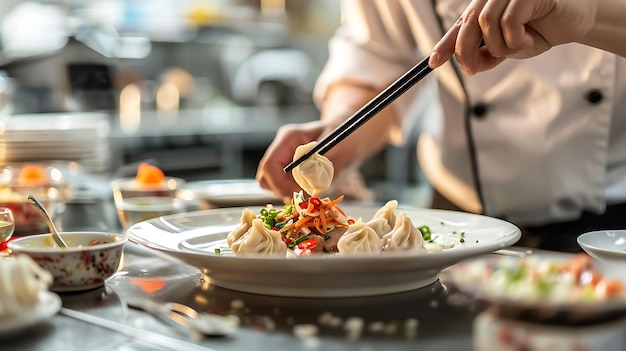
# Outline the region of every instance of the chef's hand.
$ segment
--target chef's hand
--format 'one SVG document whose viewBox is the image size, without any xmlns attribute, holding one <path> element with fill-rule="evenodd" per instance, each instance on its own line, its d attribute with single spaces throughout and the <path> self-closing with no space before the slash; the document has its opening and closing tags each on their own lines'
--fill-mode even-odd
<svg viewBox="0 0 626 351">
<path fill-rule="evenodd" d="M 434 68 L 441 66 L 454 54 L 464 74 L 469 75 L 493 68 L 508 58 L 522 59 L 532 57 L 542 53 L 557 45 L 571 42 L 582 41 L 594 25 L 598 8 L 597 0 L 473 0 L 456 23 L 435 46 L 428 65 Z M 485 46 L 480 48 L 481 40 L 484 40 Z"/>
<path fill-rule="evenodd" d="M 317 140 L 325 128 L 321 121 L 316 121 L 302 124 L 288 124 L 279 128 L 275 138 L 266 151 L 259 164 L 256 175 L 256 178 L 262 188 L 269 190 L 278 196 L 285 198 L 293 196 L 293 192 L 297 192 L 301 190 L 295 181 L 291 173 L 285 173 L 283 170 L 293 159 L 294 152 L 298 146 Z"/>
<path fill-rule="evenodd" d="M 341 82 L 333 85 L 327 93 L 322 105 L 320 120 L 303 124 L 293 124 L 282 126 L 278 131 L 274 140 L 268 148 L 260 162 L 257 170 L 256 179 L 262 187 L 269 190 L 282 197 L 292 197 L 294 191 L 300 191 L 300 187 L 295 182 L 291 173 L 286 174 L 283 170 L 293 159 L 294 153 L 297 147 L 315 140 L 319 140 L 331 132 L 378 93 L 376 89 L 350 82 Z M 379 112 L 377 116 L 366 123 L 324 154 L 334 165 L 334 183 L 342 181 L 341 176 L 344 171 L 366 158 L 380 152 L 389 141 L 389 137 L 398 123 L 393 107 L 389 106 Z"/>
</svg>

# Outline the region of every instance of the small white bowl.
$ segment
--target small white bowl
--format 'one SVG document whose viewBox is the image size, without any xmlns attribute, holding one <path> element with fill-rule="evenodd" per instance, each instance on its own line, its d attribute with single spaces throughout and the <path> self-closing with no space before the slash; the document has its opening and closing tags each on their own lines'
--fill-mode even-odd
<svg viewBox="0 0 626 351">
<path fill-rule="evenodd" d="M 576 240 L 583 250 L 593 257 L 599 260 L 610 261 L 626 261 L 626 230 L 603 230 L 590 232 L 580 235 Z"/>
<path fill-rule="evenodd" d="M 121 265 L 123 249 L 127 240 L 125 236 L 113 233 L 97 232 L 61 232 L 60 234 L 64 240 L 68 244 L 68 248 L 61 248 L 56 245 L 51 234 L 44 234 L 28 236 L 12 240 L 7 244 L 9 249 L 15 254 L 25 254 L 30 256 L 43 268 L 49 271 L 54 279 L 51 290 L 59 292 L 95 289 L 104 285 L 104 281 L 118 271 Z"/>
</svg>

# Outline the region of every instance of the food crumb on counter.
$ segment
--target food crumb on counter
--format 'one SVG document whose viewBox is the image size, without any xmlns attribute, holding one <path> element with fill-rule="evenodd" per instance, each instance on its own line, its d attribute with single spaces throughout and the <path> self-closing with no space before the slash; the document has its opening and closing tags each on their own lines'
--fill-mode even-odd
<svg viewBox="0 0 626 351">
<path fill-rule="evenodd" d="M 460 307 L 469 306 L 471 302 L 469 298 L 465 295 L 460 293 L 453 293 L 447 296 L 447 303 L 452 306 L 458 306 Z"/>
<path fill-rule="evenodd" d="M 317 326 L 313 324 L 298 324 L 293 327 L 294 336 L 295 335 L 299 338 L 303 339 L 304 338 L 315 336 L 318 334 L 318 330 L 319 330 Z"/>
<path fill-rule="evenodd" d="M 417 332 L 419 324 L 418 320 L 414 318 L 410 318 L 405 321 L 404 328 L 404 334 L 405 338 L 410 339 L 415 339 L 417 336 Z"/>
<path fill-rule="evenodd" d="M 392 335 L 397 333 L 398 326 L 397 323 L 391 322 L 392 323 L 388 323 L 385 328 L 385 333 L 388 335 Z"/>
<path fill-rule="evenodd" d="M 262 324 L 264 329 L 270 331 L 274 331 L 276 328 L 276 323 L 271 317 L 267 316 L 263 316 L 259 318 L 259 322 Z"/>
<path fill-rule="evenodd" d="M 382 332 L 385 328 L 385 326 L 383 322 L 379 321 L 373 321 L 369 323 L 368 330 L 373 333 L 377 333 Z"/>
<path fill-rule="evenodd" d="M 293 327 L 293 333 L 298 339 L 302 340 L 305 346 L 310 349 L 317 349 L 319 346 L 319 338 L 317 337 L 319 330 L 317 326 L 313 324 L 298 324 Z"/>
<path fill-rule="evenodd" d="M 351 317 L 346 320 L 344 324 L 344 328 L 347 332 L 347 336 L 349 340 L 354 341 L 359 339 L 361 335 L 363 329 L 364 323 L 363 319 L 358 317 Z"/>
<path fill-rule="evenodd" d="M 318 319 L 318 323 L 321 325 L 333 327 L 339 327 L 342 323 L 342 318 L 334 315 L 330 312 L 325 312 L 320 315 Z"/>
<path fill-rule="evenodd" d="M 239 299 L 235 299 L 231 301 L 230 305 L 232 309 L 236 310 L 244 308 L 245 304 L 242 300 Z"/>
</svg>

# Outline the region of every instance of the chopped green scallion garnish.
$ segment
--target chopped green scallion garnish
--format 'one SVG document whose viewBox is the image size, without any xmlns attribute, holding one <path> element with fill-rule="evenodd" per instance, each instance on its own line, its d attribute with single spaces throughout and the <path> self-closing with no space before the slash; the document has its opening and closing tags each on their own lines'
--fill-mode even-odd
<svg viewBox="0 0 626 351">
<path fill-rule="evenodd" d="M 426 225 L 423 225 L 416 228 L 421 232 L 422 236 L 425 241 L 430 241 L 432 238 L 431 239 L 432 235 L 430 228 Z"/>
</svg>

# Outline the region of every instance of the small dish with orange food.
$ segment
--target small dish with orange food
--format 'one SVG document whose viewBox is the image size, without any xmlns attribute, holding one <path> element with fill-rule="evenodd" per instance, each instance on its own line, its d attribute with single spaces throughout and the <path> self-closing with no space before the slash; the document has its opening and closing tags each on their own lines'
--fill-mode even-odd
<svg viewBox="0 0 626 351">
<path fill-rule="evenodd" d="M 157 217 L 182 212 L 184 209 L 184 202 L 178 198 L 178 194 L 185 183 L 184 179 L 166 176 L 162 170 L 156 166 L 146 163 L 142 163 L 138 165 L 136 176 L 115 179 L 111 181 L 111 187 L 113 194 L 115 204 L 121 225 L 125 229 L 138 222 Z"/>
<path fill-rule="evenodd" d="M 48 229 L 39 212 L 28 200 L 28 195 L 32 194 L 39 199 L 53 219 L 58 214 L 62 201 L 63 193 L 67 187 L 65 176 L 60 168 L 55 166 L 41 163 L 8 164 L 0 169 L 0 207 L 10 208 L 14 214 L 16 235 L 25 235 L 47 233 Z"/>
</svg>

